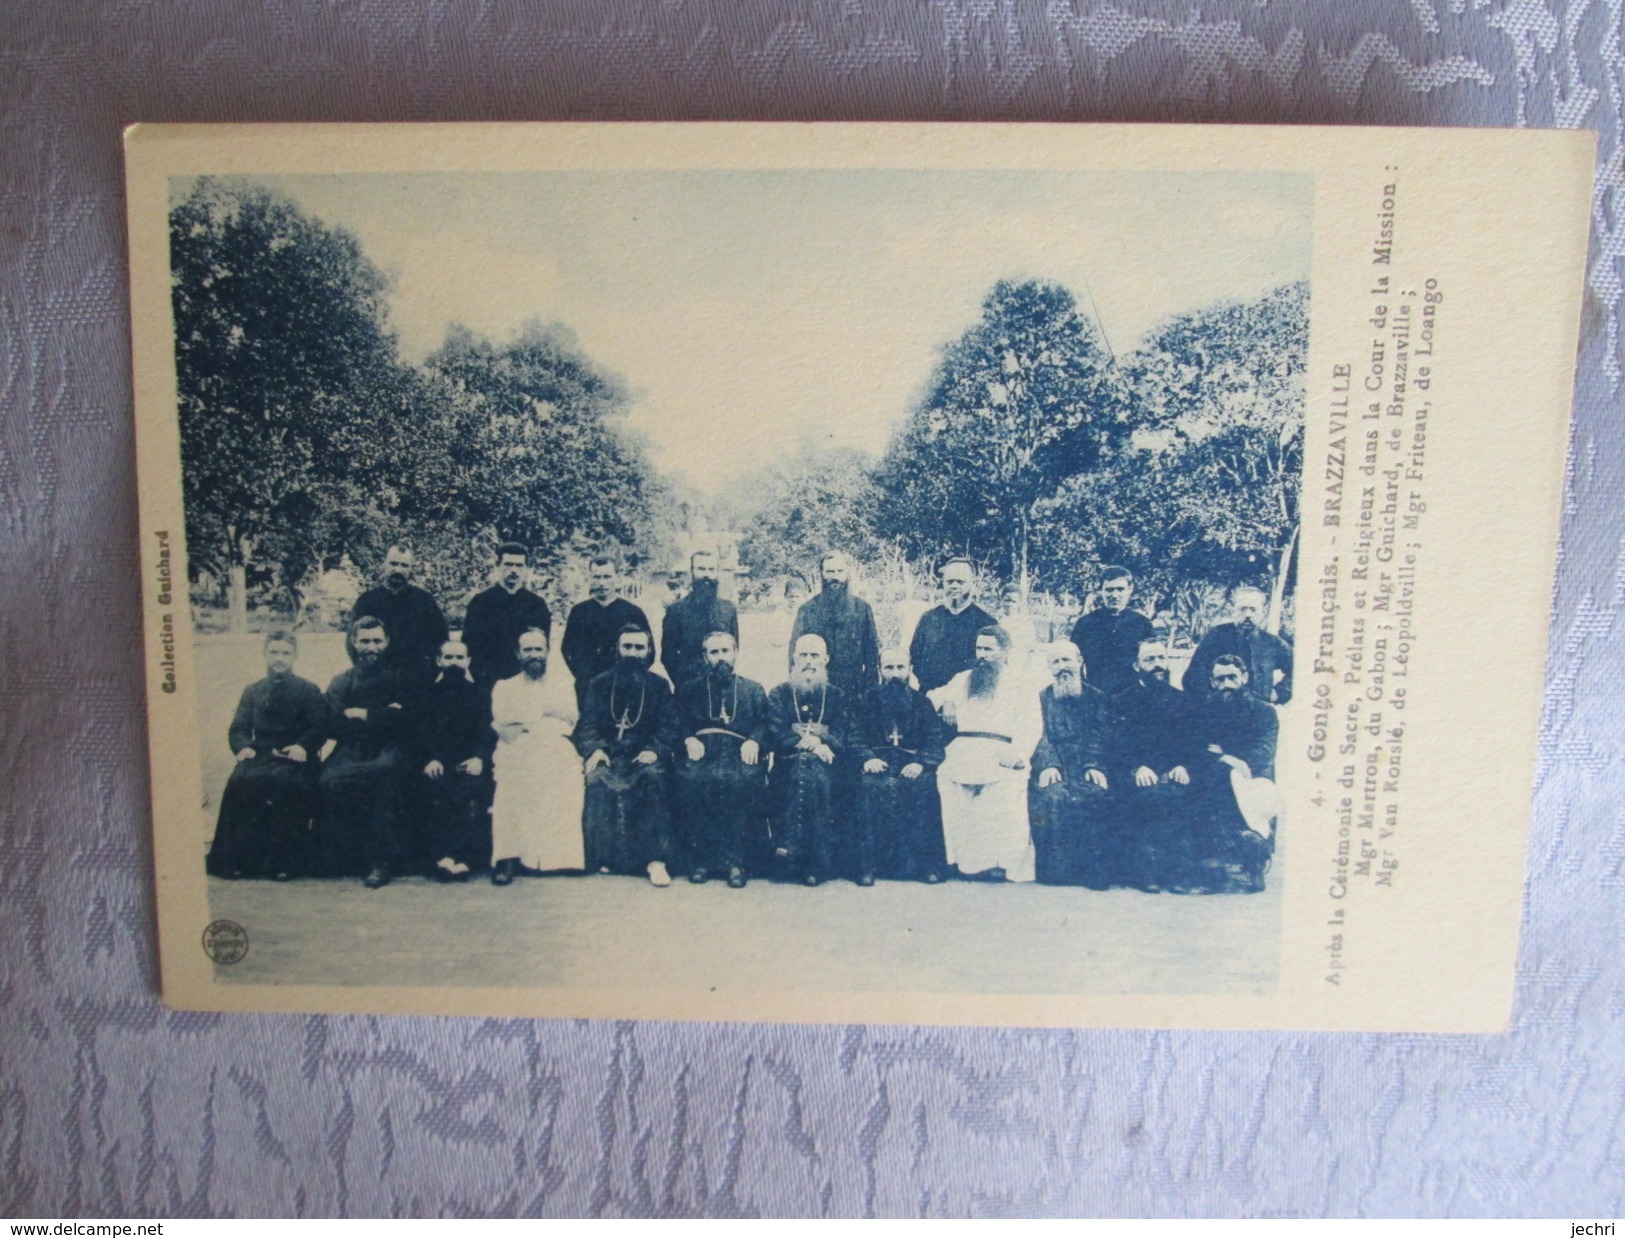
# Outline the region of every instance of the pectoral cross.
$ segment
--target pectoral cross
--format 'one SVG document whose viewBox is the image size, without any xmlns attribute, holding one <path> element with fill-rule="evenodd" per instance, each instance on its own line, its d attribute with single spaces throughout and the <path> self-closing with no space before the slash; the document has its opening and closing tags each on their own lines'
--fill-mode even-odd
<svg viewBox="0 0 1625 1238">
<path fill-rule="evenodd" d="M 898 728 L 894 725 L 887 736 L 890 745 L 895 748 L 901 746 L 901 741 L 902 737 Z"/>
<path fill-rule="evenodd" d="M 719 720 L 725 726 L 731 723 L 732 717 L 725 702 L 720 708 Z"/>
<path fill-rule="evenodd" d="M 626 732 L 634 725 L 630 719 L 629 710 L 625 710 L 616 723 L 617 737 L 617 743 L 623 739 Z"/>
</svg>

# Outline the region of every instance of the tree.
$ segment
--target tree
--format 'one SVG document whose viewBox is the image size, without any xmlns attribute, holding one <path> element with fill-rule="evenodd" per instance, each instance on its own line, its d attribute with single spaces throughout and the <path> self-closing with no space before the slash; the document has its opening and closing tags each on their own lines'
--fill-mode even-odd
<svg viewBox="0 0 1625 1238">
<path fill-rule="evenodd" d="M 489 529 L 532 546 L 541 560 L 558 559 L 571 545 L 590 544 L 656 550 L 641 544 L 661 490 L 639 443 L 623 424 L 630 401 L 623 382 L 588 359 L 567 327 L 530 321 L 506 345 L 498 346 L 458 325 L 426 363 L 431 376 L 449 386 L 444 433 L 449 452 L 438 494 L 442 503 L 459 510 L 472 529 Z"/>
<path fill-rule="evenodd" d="M 355 237 L 303 214 L 292 202 L 262 187 L 202 177 L 170 213 L 170 237 L 182 475 L 191 570 L 232 576 L 240 596 L 243 569 L 250 557 L 267 556 L 283 565 L 285 578 L 302 574 L 296 558 L 304 524 L 332 483 L 351 474 L 357 445 L 392 414 L 389 397 L 404 380 L 385 318 L 386 277 L 363 255 Z"/>
<path fill-rule="evenodd" d="M 1308 288 L 1301 282 L 1279 288 L 1256 301 L 1225 304 L 1177 317 L 1152 335 L 1126 366 L 1135 390 L 1136 442 L 1160 452 L 1155 467 L 1167 528 L 1178 538 L 1182 555 L 1227 562 L 1221 584 L 1264 580 L 1272 592 L 1271 621 L 1278 624 L 1299 529 L 1308 334 Z"/>
<path fill-rule="evenodd" d="M 863 564 L 875 560 L 881 548 L 874 534 L 879 496 L 872 479 L 873 458 L 852 448 L 807 450 L 760 474 L 743 480 L 737 490 L 741 497 L 728 516 L 741 531 L 738 559 L 758 582 L 789 574 L 815 575 L 818 559 L 829 549 L 841 550 Z"/>
<path fill-rule="evenodd" d="M 1034 517 L 1064 479 L 1093 471 L 1114 448 L 1125 430 L 1122 392 L 1097 329 L 1080 312 L 1071 293 L 1054 282 L 998 282 L 983 303 L 981 320 L 944 349 L 925 397 L 894 438 L 879 471 L 881 535 L 897 538 L 914 557 L 922 558 L 958 553 L 989 561 L 998 573 L 1018 578 L 1024 593 L 1029 585 Z"/>
</svg>

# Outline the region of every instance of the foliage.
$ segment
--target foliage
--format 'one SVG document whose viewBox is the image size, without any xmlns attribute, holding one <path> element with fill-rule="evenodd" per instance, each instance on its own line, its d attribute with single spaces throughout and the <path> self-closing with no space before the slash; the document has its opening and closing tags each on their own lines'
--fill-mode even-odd
<svg viewBox="0 0 1625 1238">
<path fill-rule="evenodd" d="M 860 562 L 871 562 L 878 555 L 881 545 L 875 535 L 880 497 L 872 477 L 873 459 L 851 448 L 808 450 L 746 480 L 738 487 L 749 509 L 741 520 L 740 561 L 758 582 L 796 573 L 811 583 L 817 579 L 818 560 L 829 549 L 840 549 Z"/>
<path fill-rule="evenodd" d="M 253 555 L 286 558 L 321 480 L 346 474 L 359 441 L 358 427 L 389 420 L 399 370 L 382 303 L 388 282 L 349 234 L 303 215 L 292 203 L 260 187 L 203 178 L 171 212 L 170 231 L 183 487 L 192 567 L 219 573 Z"/>
<path fill-rule="evenodd" d="M 1071 293 L 1055 283 L 999 281 L 984 300 L 981 319 L 944 350 L 925 396 L 894 438 L 876 478 L 883 498 L 879 531 L 919 558 L 959 553 L 989 561 L 997 573 L 1025 578 L 1029 565 L 1033 517 L 1064 479 L 1092 472 L 1112 453 L 1124 434 L 1125 412 L 1121 389 L 1097 330 L 1079 310 Z"/>
</svg>

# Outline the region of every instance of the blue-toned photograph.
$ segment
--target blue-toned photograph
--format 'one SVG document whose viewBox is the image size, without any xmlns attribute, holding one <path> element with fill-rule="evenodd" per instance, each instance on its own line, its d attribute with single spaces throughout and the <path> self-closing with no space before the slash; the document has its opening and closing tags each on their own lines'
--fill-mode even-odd
<svg viewBox="0 0 1625 1238">
<path fill-rule="evenodd" d="M 215 967 L 220 981 L 284 984 L 1071 994 L 1271 993 L 1277 984 L 1282 855 L 1293 843 L 1276 788 L 1278 719 L 1291 697 L 1308 339 L 1313 180 L 1303 174 L 840 169 L 194 177 L 171 181 L 169 232 L 189 595 L 202 750 L 202 829 L 211 913 L 247 934 Z"/>
</svg>

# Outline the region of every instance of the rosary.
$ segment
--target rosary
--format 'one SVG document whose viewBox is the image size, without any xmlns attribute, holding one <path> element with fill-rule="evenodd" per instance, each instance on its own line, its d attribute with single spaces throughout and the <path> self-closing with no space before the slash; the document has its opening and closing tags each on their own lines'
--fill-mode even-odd
<svg viewBox="0 0 1625 1238">
<path fill-rule="evenodd" d="M 626 732 L 634 728 L 640 723 L 644 711 L 646 688 L 647 684 L 640 684 L 639 710 L 636 718 L 630 718 L 630 710 L 622 711 L 615 723 L 617 734 L 616 738 L 618 743 L 623 740 Z M 612 683 L 611 694 L 610 711 L 613 718 L 616 712 L 615 701 L 615 687 Z"/>
</svg>

